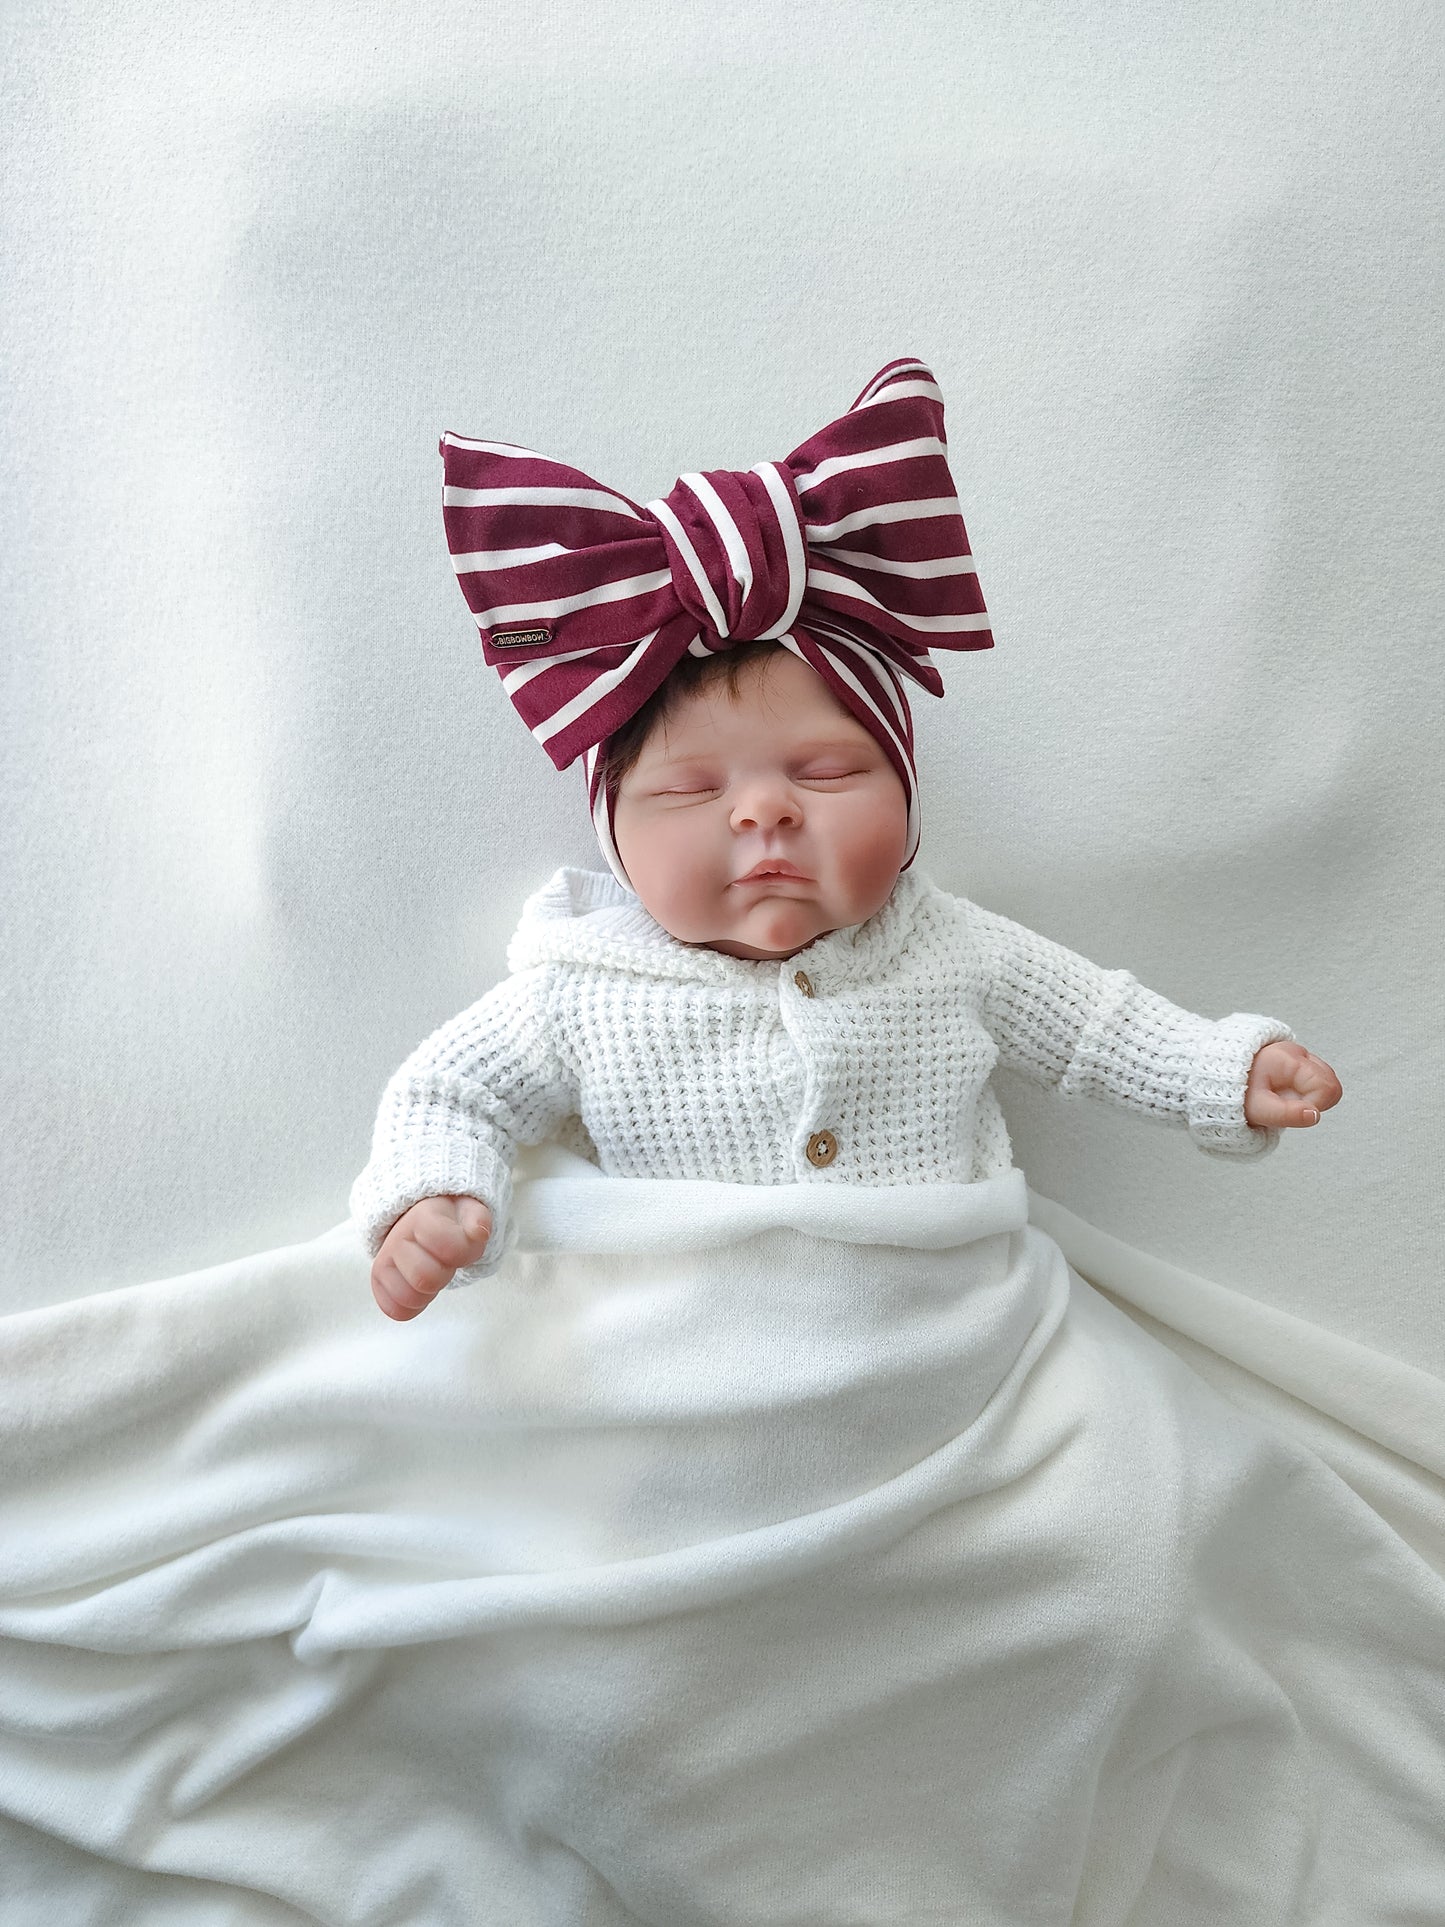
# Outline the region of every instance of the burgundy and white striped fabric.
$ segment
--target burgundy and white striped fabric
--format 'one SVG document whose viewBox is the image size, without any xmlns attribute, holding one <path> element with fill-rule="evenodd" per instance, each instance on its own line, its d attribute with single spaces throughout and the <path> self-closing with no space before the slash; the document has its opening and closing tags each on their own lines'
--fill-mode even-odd
<svg viewBox="0 0 1445 1927">
<path fill-rule="evenodd" d="M 499 670 L 509 699 L 560 770 L 582 755 L 599 842 L 615 875 L 628 883 L 612 835 L 612 797 L 600 774 L 604 741 L 650 697 L 684 654 L 704 655 L 752 638 L 773 638 L 811 665 L 882 747 L 903 781 L 910 811 L 905 868 L 917 851 L 919 832 L 912 722 L 903 677 L 941 697 L 944 688 L 929 648 L 988 649 L 993 641 L 947 459 L 941 390 L 923 362 L 903 357 L 881 368 L 845 413 L 782 458 L 747 470 L 685 474 L 669 494 L 643 506 L 564 463 L 512 444 L 443 435 L 443 516 L 453 565 L 480 632 L 484 660 Z"/>
</svg>

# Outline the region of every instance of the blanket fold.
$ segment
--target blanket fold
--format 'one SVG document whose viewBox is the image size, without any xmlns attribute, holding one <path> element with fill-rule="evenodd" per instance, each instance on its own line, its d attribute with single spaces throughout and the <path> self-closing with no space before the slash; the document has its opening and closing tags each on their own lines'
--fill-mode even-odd
<svg viewBox="0 0 1445 1927">
<path fill-rule="evenodd" d="M 365 1255 L 348 1225 L 309 1244 L 0 1321 L 4 1478 L 0 1596 L 0 1852 L 34 1869 L 38 1837 L 55 1851 L 0 1910 L 7 1923 L 96 1916 L 120 1892 L 154 1894 L 156 1919 L 195 1881 L 200 1920 L 515 1924 L 965 1922 L 992 1927 L 1201 1927 L 1218 1922 L 1350 1927 L 1437 1922 L 1445 1871 L 1438 1789 L 1445 1755 L 1445 1581 L 1312 1451 L 1223 1398 L 1087 1283 L 1030 1215 L 1021 1171 L 976 1184 L 853 1189 L 616 1181 L 553 1146 L 518 1171 L 516 1248 L 477 1292 L 446 1293 L 414 1324 L 390 1325 L 370 1302 Z"/>
</svg>

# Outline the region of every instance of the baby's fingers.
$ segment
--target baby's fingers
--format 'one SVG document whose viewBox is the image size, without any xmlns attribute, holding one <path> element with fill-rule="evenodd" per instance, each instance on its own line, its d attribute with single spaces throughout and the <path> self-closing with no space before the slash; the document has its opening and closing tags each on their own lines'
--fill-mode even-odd
<svg viewBox="0 0 1445 1927">
<path fill-rule="evenodd" d="M 1343 1087 L 1330 1066 L 1296 1041 L 1280 1039 L 1261 1047 L 1250 1066 L 1244 1108 L 1246 1122 L 1255 1127 L 1306 1128 L 1318 1123 L 1323 1112 L 1341 1101 Z"/>
<path fill-rule="evenodd" d="M 470 1196 L 433 1196 L 420 1201 L 401 1216 L 381 1245 L 372 1270 L 372 1292 L 380 1308 L 389 1316 L 400 1319 L 415 1317 L 450 1281 L 457 1269 L 478 1261 L 489 1242 L 493 1221 L 488 1207 Z"/>
<path fill-rule="evenodd" d="M 1287 1128 L 1312 1125 L 1318 1121 L 1318 1111 L 1303 1104 L 1297 1095 L 1278 1093 L 1267 1087 L 1262 1086 L 1249 1092 L 1245 1101 L 1244 1111 L 1246 1122 L 1257 1128 Z"/>
<path fill-rule="evenodd" d="M 430 1212 L 422 1206 L 405 1213 L 382 1243 L 373 1268 L 373 1292 L 381 1308 L 393 1316 L 415 1316 L 450 1280 L 460 1260 L 443 1256 L 427 1246 L 446 1243 L 429 1224 Z"/>
<path fill-rule="evenodd" d="M 1297 1081 L 1301 1084 L 1304 1096 L 1321 1111 L 1331 1108 L 1341 1100 L 1343 1094 L 1341 1082 L 1331 1067 L 1322 1060 L 1312 1055 L 1301 1076 Z"/>
<path fill-rule="evenodd" d="M 481 1257 L 489 1240 L 492 1227 L 492 1215 L 487 1206 L 472 1197 L 447 1195 L 428 1198 L 410 1214 L 412 1235 L 429 1255 L 454 1269 L 474 1262 Z"/>
<path fill-rule="evenodd" d="M 452 1275 L 450 1271 L 440 1270 L 436 1284 L 421 1283 L 408 1278 L 395 1257 L 383 1250 L 374 1262 L 371 1275 L 373 1295 L 380 1309 L 389 1317 L 401 1321 L 413 1319 L 427 1306 Z M 409 1268 L 417 1269 L 413 1260 Z"/>
<path fill-rule="evenodd" d="M 1312 1054 L 1306 1054 L 1297 1067 L 1289 1084 L 1281 1088 L 1284 1096 L 1295 1099 L 1299 1121 L 1309 1124 L 1317 1122 L 1322 1113 L 1337 1104 L 1343 1095 L 1341 1083 L 1329 1065 Z"/>
</svg>

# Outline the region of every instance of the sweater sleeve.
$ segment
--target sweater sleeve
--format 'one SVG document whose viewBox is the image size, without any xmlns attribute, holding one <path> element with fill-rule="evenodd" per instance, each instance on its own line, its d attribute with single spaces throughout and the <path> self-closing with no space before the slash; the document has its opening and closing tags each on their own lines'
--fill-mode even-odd
<svg viewBox="0 0 1445 1927">
<path fill-rule="evenodd" d="M 577 1107 L 576 1084 L 557 1052 L 547 1016 L 548 970 L 540 967 L 515 973 L 422 1042 L 391 1077 L 380 1100 L 369 1161 L 349 1194 L 351 1215 L 372 1257 L 399 1216 L 423 1197 L 470 1194 L 493 1212 L 493 1231 L 481 1261 L 454 1274 L 453 1287 L 490 1276 L 516 1241 L 511 1214 L 512 1166 L 518 1146 L 540 1143 Z"/>
<path fill-rule="evenodd" d="M 1144 986 L 1126 969 L 1106 969 L 1002 915 L 967 904 L 971 933 L 985 963 L 987 983 L 983 1021 L 999 1047 L 999 1061 L 1035 1082 L 1069 1095 L 1104 1098 L 1139 1114 L 1187 1127 L 1193 1143 L 1206 1154 L 1231 1157 L 1263 1155 L 1277 1147 L 1281 1129 L 1252 1127 L 1243 1116 L 1248 1076 L 1255 1052 L 1268 1041 L 1295 1039 L 1290 1027 L 1267 1016 L 1239 1011 L 1216 1021 L 1184 1010 Z"/>
</svg>

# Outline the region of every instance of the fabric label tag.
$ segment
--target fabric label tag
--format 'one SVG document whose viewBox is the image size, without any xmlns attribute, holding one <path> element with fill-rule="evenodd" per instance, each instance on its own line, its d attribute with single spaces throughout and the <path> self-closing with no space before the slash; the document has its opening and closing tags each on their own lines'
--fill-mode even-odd
<svg viewBox="0 0 1445 1927">
<path fill-rule="evenodd" d="M 494 648 L 517 648 L 538 646 L 550 643 L 553 635 L 552 629 L 544 624 L 521 629 L 491 631 L 488 639 Z"/>
</svg>

